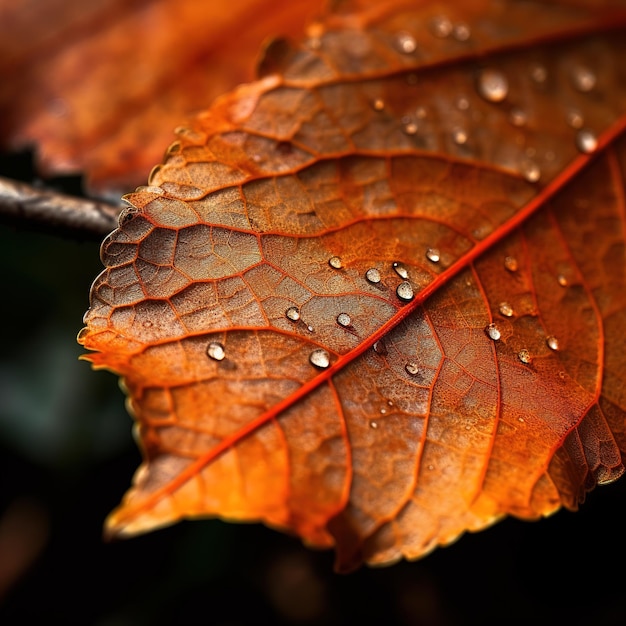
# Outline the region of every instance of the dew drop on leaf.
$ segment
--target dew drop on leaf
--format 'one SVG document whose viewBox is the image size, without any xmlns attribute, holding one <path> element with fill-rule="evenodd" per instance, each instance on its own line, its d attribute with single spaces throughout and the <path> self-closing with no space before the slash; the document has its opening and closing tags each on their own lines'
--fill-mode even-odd
<svg viewBox="0 0 626 626">
<path fill-rule="evenodd" d="M 409 282 L 404 281 L 397 286 L 396 292 L 397 296 L 402 300 L 407 301 L 411 301 L 414 297 L 414 292 L 412 287 Z"/>
<path fill-rule="evenodd" d="M 417 132 L 417 128 L 418 129 L 416 124 L 412 122 L 410 122 L 404 126 L 404 132 L 409 135 L 413 135 Z"/>
<path fill-rule="evenodd" d="M 542 84 L 546 82 L 547 78 L 547 69 L 542 64 L 537 64 L 532 66 L 530 71 L 530 75 L 533 81 L 538 84 Z"/>
<path fill-rule="evenodd" d="M 496 103 L 501 102 L 507 97 L 509 88 L 506 76 L 501 71 L 494 69 L 488 68 L 481 71 L 478 80 L 478 92 L 485 100 Z"/>
<path fill-rule="evenodd" d="M 506 256 L 504 260 L 504 268 L 510 272 L 516 272 L 518 269 L 518 262 L 516 258 L 512 256 Z"/>
<path fill-rule="evenodd" d="M 461 111 L 465 111 L 469 109 L 470 104 L 468 99 L 466 97 L 462 96 L 457 99 L 456 104 L 457 109 Z"/>
<path fill-rule="evenodd" d="M 559 274 L 557 277 L 557 281 L 560 286 L 564 287 L 568 286 L 569 283 L 567 278 L 564 274 Z"/>
<path fill-rule="evenodd" d="M 419 373 L 419 367 L 416 363 L 412 362 L 410 362 L 405 365 L 405 370 L 409 375 L 413 376 L 417 376 Z"/>
<path fill-rule="evenodd" d="M 598 143 L 597 138 L 594 132 L 588 129 L 583 129 L 578 132 L 576 136 L 576 144 L 579 150 L 584 153 L 588 154 L 593 152 L 596 150 Z"/>
<path fill-rule="evenodd" d="M 384 109 L 385 105 L 384 101 L 382 99 L 378 98 L 373 101 L 372 106 L 376 111 L 381 111 Z"/>
<path fill-rule="evenodd" d="M 512 307 L 509 303 L 505 302 L 504 302 L 499 305 L 499 310 L 500 314 L 506 317 L 511 317 L 514 315 L 514 311 Z"/>
<path fill-rule="evenodd" d="M 398 262 L 393 262 L 392 266 L 397 274 L 402 278 L 404 279 L 408 279 L 408 272 L 405 266 L 402 264 Z"/>
<path fill-rule="evenodd" d="M 509 120 L 512 125 L 517 127 L 521 127 L 526 125 L 528 121 L 528 117 L 526 113 L 522 110 L 518 108 L 515 108 L 510 111 Z"/>
<path fill-rule="evenodd" d="M 470 27 L 464 23 L 460 23 L 454 26 L 452 35 L 456 40 L 460 42 L 464 42 L 468 40 L 471 36 L 471 32 Z"/>
<path fill-rule="evenodd" d="M 217 342 L 210 342 L 207 348 L 207 355 L 212 359 L 218 361 L 222 361 L 225 357 L 225 351 L 224 347 L 221 343 Z"/>
<path fill-rule="evenodd" d="M 334 256 L 330 258 L 328 262 L 331 267 L 335 269 L 341 269 L 343 266 L 342 260 L 337 256 Z"/>
<path fill-rule="evenodd" d="M 413 36 L 409 33 L 400 33 L 397 41 L 400 51 L 406 54 L 414 53 L 417 47 L 416 42 Z"/>
<path fill-rule="evenodd" d="M 340 313 L 337 317 L 337 321 L 341 326 L 346 327 L 350 326 L 351 322 L 351 317 L 346 313 Z"/>
<path fill-rule="evenodd" d="M 376 429 L 378 428 L 378 424 L 377 422 L 372 420 L 369 424 L 372 429 Z"/>
<path fill-rule="evenodd" d="M 438 249 L 434 248 L 428 248 L 425 254 L 428 260 L 432 261 L 430 262 L 436 263 L 440 261 L 440 253 Z"/>
<path fill-rule="evenodd" d="M 463 145 L 468 141 L 468 136 L 466 132 L 462 129 L 455 129 L 452 135 L 453 141 L 458 145 Z"/>
<path fill-rule="evenodd" d="M 575 109 L 569 110 L 566 117 L 568 125 L 575 129 L 579 129 L 583 126 L 584 122 L 584 118 L 581 112 Z"/>
<path fill-rule="evenodd" d="M 596 76 L 589 68 L 580 66 L 576 68 L 572 75 L 572 81 L 575 88 L 582 92 L 589 92 L 596 86 Z"/>
<path fill-rule="evenodd" d="M 453 25 L 451 21 L 445 16 L 437 16 L 430 22 L 430 27 L 431 31 L 436 37 L 443 38 L 449 37 L 453 30 Z"/>
<path fill-rule="evenodd" d="M 378 284 L 381 280 L 381 276 L 379 270 L 375 268 L 371 268 L 366 271 L 365 277 L 367 281 L 373 284 Z"/>
<path fill-rule="evenodd" d="M 292 306 L 287 309 L 285 313 L 286 317 L 290 320 L 295 322 L 300 320 L 300 313 L 298 308 L 294 306 Z"/>
<path fill-rule="evenodd" d="M 497 327 L 495 323 L 491 323 L 487 326 L 486 331 L 489 338 L 495 341 L 499 340 L 501 337 L 501 333 L 500 331 Z"/>
<path fill-rule="evenodd" d="M 326 350 L 322 349 L 317 349 L 310 353 L 309 359 L 310 363 L 316 367 L 323 369 L 329 367 L 330 363 L 330 355 Z"/>
<path fill-rule="evenodd" d="M 536 182 L 540 179 L 541 175 L 541 171 L 538 165 L 532 161 L 528 160 L 523 162 L 521 168 L 521 172 L 524 178 L 529 182 Z"/>
<path fill-rule="evenodd" d="M 379 340 L 373 344 L 373 349 L 375 353 L 384 356 L 388 354 L 388 352 L 386 348 L 386 346 L 383 340 Z"/>
<path fill-rule="evenodd" d="M 530 364 L 532 360 L 532 358 L 530 353 L 527 349 L 523 349 L 518 352 L 518 357 L 521 362 L 525 364 Z"/>
<path fill-rule="evenodd" d="M 559 343 L 557 338 L 553 336 L 549 336 L 546 340 L 547 345 L 550 349 L 555 351 L 559 350 Z"/>
</svg>

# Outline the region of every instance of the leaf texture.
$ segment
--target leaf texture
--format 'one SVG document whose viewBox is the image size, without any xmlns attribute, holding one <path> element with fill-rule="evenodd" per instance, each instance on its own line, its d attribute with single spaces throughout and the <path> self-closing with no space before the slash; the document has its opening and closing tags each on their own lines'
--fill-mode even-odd
<svg viewBox="0 0 626 626">
<path fill-rule="evenodd" d="M 93 364 L 122 375 L 145 459 L 123 503 L 106 521 L 109 533 L 129 536 L 188 517 L 209 516 L 260 521 L 300 535 L 307 544 L 336 548 L 338 570 L 416 557 L 509 514 L 533 520 L 564 507 L 575 509 L 594 485 L 613 481 L 624 472 L 625 431 L 626 223 L 624 180 L 626 165 L 626 84 L 625 3 L 504 2 L 445 5 L 418 2 L 340 3 L 322 20 L 311 25 L 302 44 L 274 43 L 261 63 L 261 79 L 224 96 L 178 135 L 148 185 L 125 197 L 130 206 L 101 249 L 106 269 L 94 284 L 80 340 Z"/>
</svg>

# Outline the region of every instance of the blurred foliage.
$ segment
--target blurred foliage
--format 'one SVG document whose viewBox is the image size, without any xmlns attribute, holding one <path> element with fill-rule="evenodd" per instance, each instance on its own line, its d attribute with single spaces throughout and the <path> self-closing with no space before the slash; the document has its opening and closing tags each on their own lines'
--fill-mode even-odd
<svg viewBox="0 0 626 626">
<path fill-rule="evenodd" d="M 466 536 L 449 548 L 440 549 L 421 561 L 379 569 L 364 568 L 346 577 L 332 573 L 332 553 L 309 551 L 299 541 L 257 525 L 234 525 L 215 520 L 184 523 L 135 539 L 107 544 L 101 540 L 102 521 L 121 497 L 139 460 L 117 380 L 111 374 L 91 372 L 87 363 L 77 361 L 81 351 L 75 340 L 88 299 L 89 284 L 100 270 L 97 242 L 72 242 L 59 237 L 0 226 L 3 340 L 0 344 L 0 550 L 19 545 L 28 527 L 38 531 L 42 546 L 0 598 L 1 625 L 33 623 L 111 626 L 156 626 L 172 624 L 334 624 L 373 623 L 420 625 L 589 623 L 597 626 L 626 623 L 626 605 L 624 601 L 626 538 L 618 522 L 626 493 L 626 480 L 594 491 L 578 514 L 562 512 L 536 525 L 509 519 L 486 532 Z M 0 157 L 0 174 L 32 180 L 29 154 Z M 18 506 L 23 516 L 37 516 L 36 523 L 4 524 Z M 79 180 L 50 181 L 65 191 L 80 193 Z M 0 574 L 7 555 L 0 553 Z"/>
</svg>

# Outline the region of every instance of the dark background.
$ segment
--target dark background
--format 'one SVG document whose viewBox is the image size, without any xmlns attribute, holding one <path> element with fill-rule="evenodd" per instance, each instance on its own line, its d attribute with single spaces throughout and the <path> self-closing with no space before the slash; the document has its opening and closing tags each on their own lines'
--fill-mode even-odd
<svg viewBox="0 0 626 626">
<path fill-rule="evenodd" d="M 561 512 L 536 524 L 508 519 L 481 533 L 466 535 L 450 547 L 439 549 L 422 560 L 379 569 L 364 568 L 348 576 L 332 573 L 332 553 L 307 550 L 298 540 L 257 525 L 226 524 L 218 520 L 187 522 L 131 540 L 105 544 L 101 538 L 102 521 L 123 495 L 140 460 L 115 376 L 90 370 L 89 364 L 77 360 L 82 351 L 75 341 L 88 300 L 89 285 L 101 269 L 97 241 L 77 241 L 12 225 L 0 224 L 0 467 L 0 624 L 95 624 L 101 626 L 188 624 L 422 624 L 431 625 L 500 624 L 626 624 L 626 595 L 624 510 L 626 479 L 592 492 L 579 513 Z M 0 155 L 0 175 L 34 181 L 31 153 Z M 80 179 L 70 178 L 45 182 L 61 190 L 80 195 Z M 27 565 L 20 576 L 6 572 L 13 560 Z"/>
</svg>

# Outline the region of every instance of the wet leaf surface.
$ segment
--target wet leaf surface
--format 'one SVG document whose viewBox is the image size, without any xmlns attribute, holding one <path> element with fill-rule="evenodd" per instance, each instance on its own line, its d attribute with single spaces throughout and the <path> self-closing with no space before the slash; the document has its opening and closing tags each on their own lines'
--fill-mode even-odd
<svg viewBox="0 0 626 626">
<path fill-rule="evenodd" d="M 620 477 L 625 446 L 624 329 L 626 325 L 624 193 L 626 78 L 619 59 L 624 57 L 625 5 L 500 2 L 453 8 L 390 3 L 359 6 L 340 2 L 335 13 L 312 25 L 301 45 L 273 44 L 261 64 L 262 78 L 219 99 L 179 134 L 147 185 L 126 197 L 131 205 L 101 249 L 106 271 L 96 280 L 80 343 L 94 352 L 88 359 L 123 376 L 145 459 L 123 504 L 107 519 L 109 533 L 128 536 L 187 517 L 211 515 L 264 522 L 300 535 L 308 544 L 336 548 L 338 569 L 418 557 L 469 530 L 478 530 L 508 514 L 533 520 L 565 506 L 574 510 L 591 487 Z"/>
</svg>

